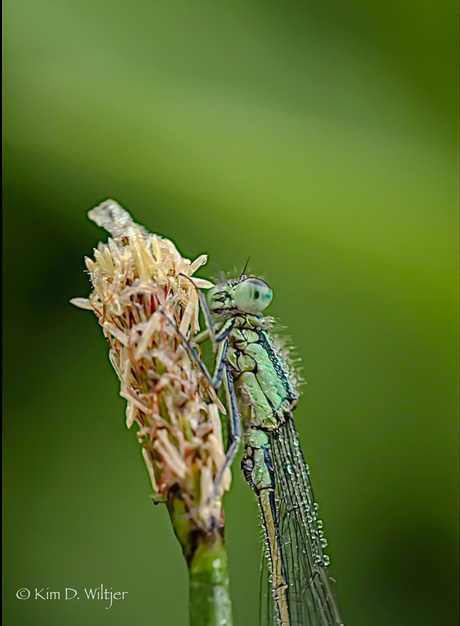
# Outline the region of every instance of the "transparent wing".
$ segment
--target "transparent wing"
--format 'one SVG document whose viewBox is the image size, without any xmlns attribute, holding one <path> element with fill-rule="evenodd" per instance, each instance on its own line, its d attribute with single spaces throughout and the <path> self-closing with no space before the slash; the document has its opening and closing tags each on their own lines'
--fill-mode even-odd
<svg viewBox="0 0 460 626">
<path fill-rule="evenodd" d="M 311 485 L 308 467 L 303 456 L 292 416 L 288 414 L 285 424 L 271 434 L 271 442 L 275 479 L 275 497 L 279 529 L 279 538 L 288 584 L 289 626 L 338 626 L 344 623 L 340 615 L 334 590 L 327 571 L 329 559 L 322 550 L 327 543 L 323 536 L 322 523 L 317 516 L 318 507 L 315 502 Z M 276 619 L 276 611 L 272 608 L 266 623 L 278 626 Z"/>
<path fill-rule="evenodd" d="M 278 626 L 279 620 L 277 621 L 272 590 L 271 589 L 271 582 L 267 555 L 264 547 L 261 562 L 260 587 L 259 594 L 259 622 L 260 626 L 274 625 Z"/>
</svg>

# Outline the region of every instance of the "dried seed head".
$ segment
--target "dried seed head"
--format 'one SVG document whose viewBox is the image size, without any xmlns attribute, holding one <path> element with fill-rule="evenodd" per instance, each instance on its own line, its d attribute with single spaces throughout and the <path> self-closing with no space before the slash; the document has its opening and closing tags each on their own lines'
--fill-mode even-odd
<svg viewBox="0 0 460 626">
<path fill-rule="evenodd" d="M 199 331 L 199 301 L 196 287 L 209 288 L 213 283 L 190 276 L 207 261 L 207 255 L 202 255 L 192 262 L 182 257 L 171 240 L 150 233 L 133 221 L 129 213 L 111 199 L 88 212 L 89 217 L 113 235 L 106 244 L 99 243 L 92 259 L 85 258 L 93 289 L 88 299 L 76 298 L 70 301 L 78 307 L 94 310 L 110 346 L 109 359 L 120 380 L 120 395 L 127 400 L 126 423 L 129 428 L 135 421 L 139 428 L 137 434 L 154 490 L 158 496 L 167 500 L 172 493 L 179 493 L 191 518 L 199 528 L 210 528 L 222 515 L 221 497 L 231 484 L 231 473 L 227 471 L 214 498 L 210 498 L 215 480 L 225 460 L 219 409 L 223 409 L 214 391 L 185 347 L 180 334 L 190 339 Z"/>
</svg>

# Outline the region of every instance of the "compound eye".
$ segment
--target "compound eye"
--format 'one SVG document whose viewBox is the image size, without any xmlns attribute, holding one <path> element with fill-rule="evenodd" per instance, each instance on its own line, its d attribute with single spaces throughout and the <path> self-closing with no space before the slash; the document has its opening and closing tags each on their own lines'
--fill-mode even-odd
<svg viewBox="0 0 460 626">
<path fill-rule="evenodd" d="M 273 293 L 270 287 L 262 280 L 254 278 L 250 278 L 243 281 L 236 286 L 233 296 L 234 302 L 237 308 L 246 313 L 258 313 L 264 310 L 271 302 L 273 297 Z"/>
</svg>

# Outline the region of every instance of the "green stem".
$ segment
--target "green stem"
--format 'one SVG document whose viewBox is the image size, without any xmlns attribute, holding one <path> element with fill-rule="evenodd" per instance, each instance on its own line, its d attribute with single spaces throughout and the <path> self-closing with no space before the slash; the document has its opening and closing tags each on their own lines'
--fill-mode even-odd
<svg viewBox="0 0 460 626">
<path fill-rule="evenodd" d="M 229 580 L 227 554 L 223 538 L 220 534 L 202 537 L 189 563 L 190 618 L 190 626 L 232 626 L 232 610 L 229 589 Z"/>
<path fill-rule="evenodd" d="M 223 519 L 218 522 L 213 519 L 212 528 L 205 530 L 195 526 L 180 495 L 177 492 L 169 495 L 168 508 L 175 533 L 182 547 L 189 571 L 189 604 L 190 626 L 232 626 L 232 609 L 229 588 L 228 559 L 223 534 Z"/>
</svg>

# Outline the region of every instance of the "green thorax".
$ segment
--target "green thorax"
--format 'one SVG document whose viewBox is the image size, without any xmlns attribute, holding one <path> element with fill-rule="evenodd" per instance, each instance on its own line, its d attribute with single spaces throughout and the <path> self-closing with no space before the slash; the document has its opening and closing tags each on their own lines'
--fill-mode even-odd
<svg viewBox="0 0 460 626">
<path fill-rule="evenodd" d="M 268 331 L 268 320 L 260 316 L 248 315 L 238 315 L 235 319 L 235 325 L 229 337 L 229 348 L 227 357 L 236 388 L 240 411 L 248 425 L 270 429 L 276 428 L 285 418 L 285 414 L 293 410 L 299 396 L 293 374 L 280 350 Z"/>
</svg>

